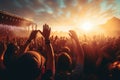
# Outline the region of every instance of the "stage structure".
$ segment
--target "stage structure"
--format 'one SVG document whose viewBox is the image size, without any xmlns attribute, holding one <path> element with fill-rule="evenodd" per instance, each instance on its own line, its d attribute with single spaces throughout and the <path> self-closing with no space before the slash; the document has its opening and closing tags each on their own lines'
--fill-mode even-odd
<svg viewBox="0 0 120 80">
<path fill-rule="evenodd" d="M 0 11 L 0 24 L 13 26 L 18 27 L 23 27 L 27 28 L 28 31 L 30 31 L 30 27 L 32 30 L 37 30 L 37 24 L 32 21 L 27 19 L 14 14 L 9 13 L 5 11 Z"/>
</svg>

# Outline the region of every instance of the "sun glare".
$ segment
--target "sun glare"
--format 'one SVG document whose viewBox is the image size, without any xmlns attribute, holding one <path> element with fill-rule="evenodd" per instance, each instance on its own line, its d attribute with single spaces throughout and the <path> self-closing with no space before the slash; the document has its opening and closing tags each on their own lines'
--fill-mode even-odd
<svg viewBox="0 0 120 80">
<path fill-rule="evenodd" d="M 93 26 L 91 22 L 84 22 L 81 26 L 81 28 L 85 31 L 91 31 L 93 27 Z"/>
</svg>

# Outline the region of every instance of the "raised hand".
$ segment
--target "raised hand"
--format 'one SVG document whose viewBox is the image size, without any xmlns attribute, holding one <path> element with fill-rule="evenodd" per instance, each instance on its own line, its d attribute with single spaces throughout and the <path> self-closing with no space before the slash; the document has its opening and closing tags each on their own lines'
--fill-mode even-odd
<svg viewBox="0 0 120 80">
<path fill-rule="evenodd" d="M 74 39 L 75 43 L 76 46 L 72 45 L 74 46 L 74 52 L 76 56 L 76 64 L 80 64 L 82 67 L 83 69 L 84 61 L 84 53 L 80 42 L 79 41 L 78 37 L 75 31 L 71 30 L 70 29 L 69 34 L 72 39 Z M 75 48 L 76 48 L 76 49 L 75 50 Z"/>
<path fill-rule="evenodd" d="M 39 30 L 42 35 L 45 39 L 49 39 L 51 31 L 51 27 L 50 29 L 49 25 L 45 24 L 43 26 L 43 32 L 42 32 Z"/>
<path fill-rule="evenodd" d="M 37 35 L 38 30 L 33 30 L 35 31 L 32 31 L 29 37 L 30 42 L 31 40 L 36 38 L 36 33 Z"/>
<path fill-rule="evenodd" d="M 49 26 L 50 25 L 44 24 L 43 27 L 43 31 L 40 31 L 39 29 L 39 31 L 41 34 L 45 39 L 45 43 L 46 57 L 47 61 L 46 62 L 46 71 L 49 70 L 53 73 L 52 74 L 51 78 L 54 77 L 55 73 L 55 66 L 54 53 L 52 45 L 51 45 L 49 37 L 50 37 L 51 29 Z M 52 78 L 52 80 L 53 80 L 53 79 Z"/>
<path fill-rule="evenodd" d="M 36 33 L 37 35 L 38 30 L 33 30 L 35 31 L 32 31 L 28 39 L 24 45 L 20 50 L 21 56 L 23 52 L 24 54 L 28 49 L 28 47 L 31 41 L 32 40 L 36 38 Z"/>
<path fill-rule="evenodd" d="M 78 38 L 76 32 L 72 30 L 69 30 L 69 34 L 71 38 L 77 40 Z"/>
</svg>

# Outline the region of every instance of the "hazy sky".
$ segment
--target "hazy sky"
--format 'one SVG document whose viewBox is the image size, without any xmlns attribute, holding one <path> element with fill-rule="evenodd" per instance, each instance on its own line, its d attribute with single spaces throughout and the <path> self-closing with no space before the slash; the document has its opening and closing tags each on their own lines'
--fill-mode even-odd
<svg viewBox="0 0 120 80">
<path fill-rule="evenodd" d="M 0 10 L 2 10 L 10 12 L 21 16 L 24 17 L 32 19 L 33 21 L 39 24 L 47 23 L 53 26 L 71 26 L 78 25 L 85 21 L 91 21 L 95 24 L 100 24 L 104 22 L 108 19 L 114 16 L 120 18 L 120 0 L 0 0 Z"/>
</svg>

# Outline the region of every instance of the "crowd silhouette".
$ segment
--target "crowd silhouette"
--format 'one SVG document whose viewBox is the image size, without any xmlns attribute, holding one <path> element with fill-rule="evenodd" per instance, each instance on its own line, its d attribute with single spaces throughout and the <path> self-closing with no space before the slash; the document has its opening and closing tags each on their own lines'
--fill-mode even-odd
<svg viewBox="0 0 120 80">
<path fill-rule="evenodd" d="M 12 39 L 8 39 L 11 37 L 7 37 L 6 40 L 1 40 L 0 43 L 0 80 L 120 80 L 120 37 L 115 37 L 95 36 L 90 39 L 85 36 L 84 35 L 84 39 L 78 36 L 76 32 L 73 30 L 68 31 L 69 37 L 58 37 L 58 35 L 55 36 L 51 35 L 51 28 L 46 24 L 43 25 L 43 30 L 33 30 L 28 38 L 22 37 L 16 37 Z M 39 32 L 42 36 L 43 37 L 38 37 L 37 35 Z"/>
</svg>

